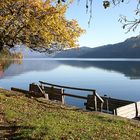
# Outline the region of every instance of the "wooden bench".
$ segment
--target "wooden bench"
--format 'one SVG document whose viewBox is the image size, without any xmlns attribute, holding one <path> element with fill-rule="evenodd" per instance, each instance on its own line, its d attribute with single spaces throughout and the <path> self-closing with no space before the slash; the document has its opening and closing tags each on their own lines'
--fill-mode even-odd
<svg viewBox="0 0 140 140">
<path fill-rule="evenodd" d="M 86 107 L 87 109 L 91 109 L 95 111 L 102 111 L 106 110 L 108 112 L 106 113 L 111 113 L 118 116 L 125 117 L 130 119 L 135 118 L 137 117 L 139 120 L 140 116 L 140 100 L 139 102 L 135 102 L 131 101 L 117 99 L 106 97 L 99 96 L 96 91 L 97 90 L 91 89 L 87 89 L 71 87 L 56 85 L 48 83 L 43 82 L 39 82 L 41 83 L 41 85 L 35 84 L 34 83 L 29 85 L 29 91 L 21 89 L 15 88 L 11 88 L 11 90 L 12 90 L 24 93 L 28 96 L 38 97 L 36 98 L 44 97 L 49 100 L 54 100 L 61 101 L 64 105 L 64 97 L 67 96 L 76 98 L 83 99 L 87 100 Z M 87 91 L 92 92 L 92 94 L 87 96 L 87 97 L 84 96 L 67 93 L 64 92 L 64 89 L 69 89 L 76 90 Z"/>
<path fill-rule="evenodd" d="M 128 105 L 120 107 L 115 109 L 116 115 L 119 116 L 131 119 L 135 118 L 140 116 L 140 102 L 135 102 L 137 103 L 132 103 Z"/>
<path fill-rule="evenodd" d="M 103 100 L 103 104 L 102 108 L 104 112 L 108 112 L 109 113 L 114 114 L 114 109 L 124 106 L 135 102 L 131 101 L 124 100 L 118 99 L 116 99 L 108 97 L 101 96 L 102 100 Z M 94 108 L 94 103 L 95 101 L 92 95 L 88 95 L 87 99 L 86 108 L 88 109 L 92 108 L 90 109 Z M 99 101 L 101 101 L 98 97 L 97 99 L 97 109 L 100 110 L 101 104 L 101 102 Z"/>
<path fill-rule="evenodd" d="M 65 86 L 57 85 L 45 82 L 39 81 L 44 88 L 45 90 L 46 91 L 48 87 L 45 89 L 46 85 L 48 86 L 52 86 L 54 89 L 57 88 L 67 89 L 76 90 L 90 92 L 93 94 L 91 95 L 94 102 L 92 102 L 93 108 L 93 110 L 97 111 L 98 109 L 98 106 L 100 106 L 100 109 L 99 110 L 102 111 L 103 102 L 104 102 L 102 98 L 98 95 L 95 89 L 89 89 L 81 88 L 73 87 Z M 66 93 L 65 94 L 63 89 L 63 93 L 61 93 L 62 96 L 66 96 L 82 99 L 86 99 L 86 100 L 89 98 L 84 96 L 72 94 Z"/>
<path fill-rule="evenodd" d="M 43 86 L 36 84 L 30 84 L 29 86 L 29 90 L 32 94 L 33 91 L 33 93 L 37 93 L 41 96 L 39 97 L 43 97 L 43 96 L 47 98 L 49 100 L 57 100 L 62 102 L 63 104 L 64 102 L 64 97 L 62 96 L 64 92 L 65 91 L 61 88 L 57 88 L 45 86 Z"/>
</svg>

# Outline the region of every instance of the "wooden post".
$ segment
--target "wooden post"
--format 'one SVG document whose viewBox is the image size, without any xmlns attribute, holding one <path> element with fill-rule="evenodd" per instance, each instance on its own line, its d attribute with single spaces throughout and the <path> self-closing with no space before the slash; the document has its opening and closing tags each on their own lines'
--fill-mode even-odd
<svg viewBox="0 0 140 140">
<path fill-rule="evenodd" d="M 106 109 L 109 114 L 109 109 L 108 98 L 106 100 Z"/>
<path fill-rule="evenodd" d="M 94 89 L 93 93 L 94 105 L 94 110 L 97 111 L 97 102 L 96 91 Z"/>
<path fill-rule="evenodd" d="M 102 112 L 103 106 L 103 102 L 101 102 L 100 105 L 100 112 Z"/>
<path fill-rule="evenodd" d="M 137 102 L 135 102 L 136 113 L 136 117 L 138 117 L 138 109 Z"/>
<path fill-rule="evenodd" d="M 44 95 L 46 100 L 49 100 L 48 96 L 49 95 L 45 93 Z"/>
<path fill-rule="evenodd" d="M 137 116 L 140 117 L 140 101 L 136 102 L 137 106 Z"/>
<path fill-rule="evenodd" d="M 44 89 L 44 87 L 42 83 L 40 85 L 41 89 L 45 90 Z"/>
<path fill-rule="evenodd" d="M 61 91 L 62 97 L 62 104 L 65 104 L 65 99 L 63 98 L 65 98 L 63 94 L 64 94 L 64 89 L 62 87 Z"/>
<path fill-rule="evenodd" d="M 113 111 L 113 115 L 117 115 L 117 110 L 115 108 Z"/>
<path fill-rule="evenodd" d="M 33 92 L 34 91 L 35 92 L 32 86 L 33 85 L 35 85 L 35 83 L 33 83 L 29 85 L 29 92 Z"/>
<path fill-rule="evenodd" d="M 38 85 L 37 85 L 42 94 L 44 95 L 45 99 L 49 100 L 48 99 L 50 98 L 48 98 L 48 94 L 45 93 L 43 85 L 41 85 L 41 87 Z"/>
</svg>

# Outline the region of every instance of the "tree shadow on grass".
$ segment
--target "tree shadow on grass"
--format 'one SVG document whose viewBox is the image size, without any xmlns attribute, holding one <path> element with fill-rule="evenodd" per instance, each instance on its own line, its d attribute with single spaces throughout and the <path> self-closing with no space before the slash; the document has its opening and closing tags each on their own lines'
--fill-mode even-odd
<svg viewBox="0 0 140 140">
<path fill-rule="evenodd" d="M 27 140 L 31 139 L 29 140 L 34 140 L 34 139 L 28 136 L 24 133 L 20 133 L 24 131 L 28 133 L 29 131 L 33 131 L 34 127 L 25 126 L 21 126 L 11 125 L 13 126 L 7 125 L 0 125 L 0 133 L 1 131 L 0 135 L 1 133 L 0 140 L 21 140 L 22 139 Z M 20 130 L 19 132 L 17 131 Z"/>
</svg>

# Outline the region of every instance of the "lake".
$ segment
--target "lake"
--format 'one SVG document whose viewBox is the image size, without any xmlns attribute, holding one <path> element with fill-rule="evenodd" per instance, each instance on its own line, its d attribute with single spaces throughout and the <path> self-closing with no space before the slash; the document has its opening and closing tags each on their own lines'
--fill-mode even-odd
<svg viewBox="0 0 140 140">
<path fill-rule="evenodd" d="M 20 88 L 27 89 L 30 83 L 38 83 L 38 81 L 44 81 L 55 84 L 83 88 L 87 88 L 96 89 L 98 94 L 102 96 L 106 94 L 109 97 L 128 100 L 135 101 L 140 101 L 140 60 L 138 59 L 99 59 L 45 59 L 37 59 L 11 60 L 0 60 L 0 87 L 8 89 L 12 87 L 16 87 Z M 84 100 L 75 99 L 68 96 L 65 100 L 66 104 L 74 105 L 80 107 L 84 107 Z M 76 94 L 86 95 L 90 93 L 84 93 L 81 92 Z M 70 92 L 72 91 L 67 91 Z"/>
</svg>

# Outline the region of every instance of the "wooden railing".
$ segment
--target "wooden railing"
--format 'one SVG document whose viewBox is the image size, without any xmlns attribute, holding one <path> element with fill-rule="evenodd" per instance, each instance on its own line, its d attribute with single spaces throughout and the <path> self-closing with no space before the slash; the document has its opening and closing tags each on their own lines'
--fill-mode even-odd
<svg viewBox="0 0 140 140">
<path fill-rule="evenodd" d="M 58 85 L 40 81 L 38 81 L 42 84 L 34 84 L 34 83 L 29 85 L 29 90 L 30 91 L 16 88 L 11 88 L 11 90 L 12 90 L 24 93 L 27 96 L 33 96 L 38 98 L 40 97 L 44 97 L 49 100 L 56 100 L 61 101 L 64 105 L 64 96 L 74 97 L 75 98 L 84 99 L 87 101 L 86 104 L 86 108 L 89 109 L 97 111 L 104 111 L 107 113 L 111 113 L 112 111 L 112 114 L 120 116 L 129 118 L 140 117 L 140 101 L 138 102 L 129 101 L 125 100 L 116 99 L 108 97 L 99 96 L 95 89 L 90 89 L 80 88 L 65 86 Z M 86 91 L 92 92 L 92 94 L 88 94 L 86 98 L 86 96 L 77 95 L 70 93 L 65 93 L 65 90 L 63 89 L 69 89 L 73 90 Z"/>
<path fill-rule="evenodd" d="M 69 89 L 74 90 L 87 91 L 92 92 L 93 97 L 94 101 L 93 103 L 94 105 L 94 110 L 97 111 L 98 110 L 98 106 L 96 105 L 99 104 L 98 102 L 97 104 L 97 101 L 97 99 L 100 103 L 100 110 L 101 112 L 102 110 L 102 109 L 104 101 L 99 95 L 99 93 L 98 95 L 95 89 L 80 88 L 75 87 L 65 86 L 53 84 L 47 82 L 39 81 L 41 83 L 41 87 L 44 88 L 43 86 L 46 85 L 48 85 L 52 87 L 52 88 L 56 88 Z M 87 100 L 88 98 L 84 96 L 71 94 L 63 92 L 62 96 L 68 96 L 76 98 L 85 99 Z"/>
<path fill-rule="evenodd" d="M 95 89 L 91 89 L 81 88 L 72 87 L 59 85 L 53 84 L 47 82 L 39 81 L 41 84 L 46 85 L 52 86 L 55 87 L 63 88 L 75 90 L 87 91 L 91 91 L 95 92 L 96 90 Z"/>
</svg>

